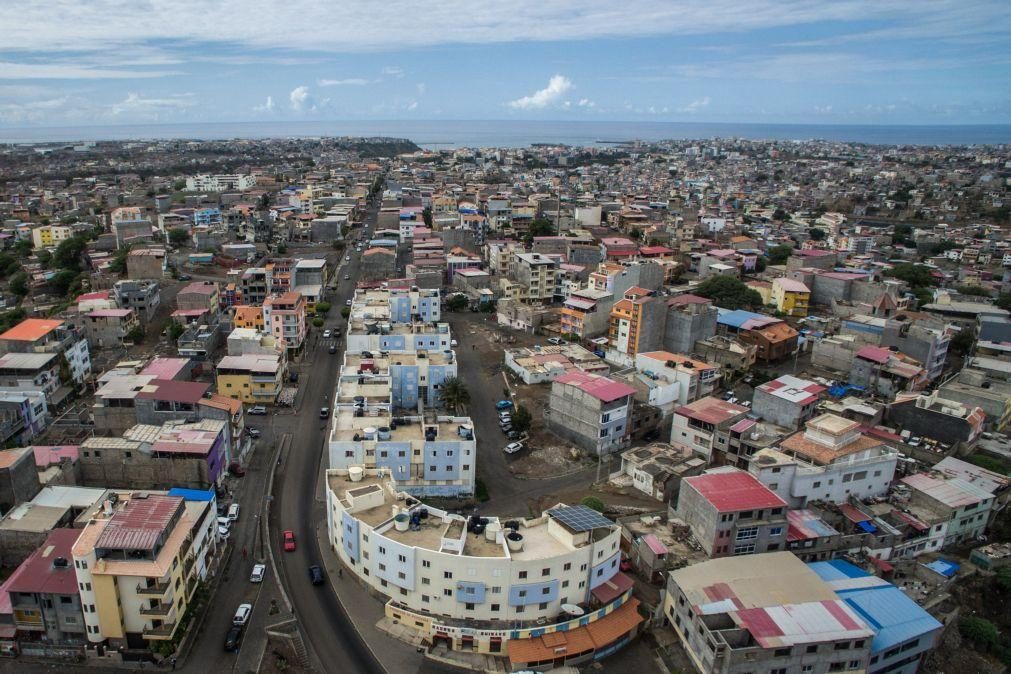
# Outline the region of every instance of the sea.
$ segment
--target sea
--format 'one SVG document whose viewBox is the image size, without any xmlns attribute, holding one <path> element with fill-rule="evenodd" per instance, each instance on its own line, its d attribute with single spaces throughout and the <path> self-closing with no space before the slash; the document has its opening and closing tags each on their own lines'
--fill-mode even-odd
<svg viewBox="0 0 1011 674">
<path fill-rule="evenodd" d="M 756 140 L 802 141 L 817 140 L 886 145 L 949 146 L 1011 144 L 1011 125 L 820 125 L 720 123 L 543 121 L 489 120 L 427 121 L 358 120 L 342 121 L 256 122 L 0 128 L 0 143 L 54 143 L 84 141 L 175 139 L 211 140 L 338 136 L 407 138 L 425 149 L 466 148 L 516 148 L 539 144 L 579 146 L 606 146 L 630 141 L 695 140 L 738 138 Z"/>
</svg>

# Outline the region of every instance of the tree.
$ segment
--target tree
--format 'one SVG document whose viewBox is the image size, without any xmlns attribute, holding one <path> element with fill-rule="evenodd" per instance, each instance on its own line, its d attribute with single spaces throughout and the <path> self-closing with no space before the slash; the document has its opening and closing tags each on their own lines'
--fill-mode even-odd
<svg viewBox="0 0 1011 674">
<path fill-rule="evenodd" d="M 934 277 L 930 268 L 923 265 L 903 262 L 897 264 L 891 269 L 885 271 L 885 275 L 905 281 L 912 288 L 924 288 L 938 285 L 938 280 Z"/>
<path fill-rule="evenodd" d="M 8 286 L 12 293 L 13 293 L 19 297 L 25 297 L 29 291 L 28 284 L 29 276 L 23 271 L 18 271 L 9 278 Z"/>
<path fill-rule="evenodd" d="M 985 288 L 979 286 L 969 285 L 960 285 L 956 287 L 957 292 L 963 295 L 985 297 L 990 297 L 990 292 Z"/>
<path fill-rule="evenodd" d="M 177 246 L 184 245 L 190 238 L 190 233 L 184 228 L 174 228 L 169 231 L 168 236 L 170 243 Z"/>
<path fill-rule="evenodd" d="M 606 507 L 602 500 L 594 496 L 585 496 L 580 502 L 580 504 L 598 512 L 603 513 Z"/>
<path fill-rule="evenodd" d="M 108 268 L 110 272 L 121 276 L 125 274 L 127 268 L 126 263 L 130 250 L 130 246 L 125 246 L 118 250 L 117 250 Z"/>
<path fill-rule="evenodd" d="M 791 218 L 788 212 L 778 206 L 773 213 L 773 219 L 780 222 L 790 220 Z"/>
<path fill-rule="evenodd" d="M 718 307 L 728 309 L 741 309 L 747 307 L 761 306 L 763 302 L 761 295 L 738 279 L 727 276 L 713 276 L 703 281 L 694 291 L 697 295 L 711 299 Z"/>
<path fill-rule="evenodd" d="M 811 240 L 816 241 L 824 241 L 827 235 L 823 229 L 819 228 L 811 228 L 808 233 Z"/>
<path fill-rule="evenodd" d="M 432 227 L 433 217 L 432 211 L 430 207 L 425 207 L 422 212 L 423 221 L 426 227 L 430 228 Z"/>
<path fill-rule="evenodd" d="M 1003 309 L 1011 311 L 1011 292 L 1005 292 L 1007 293 L 1002 293 L 996 298 L 995 305 Z"/>
<path fill-rule="evenodd" d="M 518 404 L 511 416 L 511 422 L 513 429 L 520 433 L 526 433 L 530 428 L 532 424 L 532 415 L 526 407 Z"/>
<path fill-rule="evenodd" d="M 146 336 L 146 332 L 142 326 L 138 325 L 132 329 L 124 336 L 126 341 L 132 342 L 134 344 L 139 344 L 143 342 Z"/>
<path fill-rule="evenodd" d="M 350 316 L 351 312 L 351 308 L 346 306 L 341 308 L 341 316 L 345 319 L 346 319 Z"/>
<path fill-rule="evenodd" d="M 324 316 L 330 311 L 332 307 L 329 302 L 322 301 L 317 303 L 315 307 L 316 313 Z"/>
<path fill-rule="evenodd" d="M 315 317 L 312 321 L 312 325 L 317 328 L 323 327 L 323 326 L 325 322 L 323 318 L 319 317 Z"/>
<path fill-rule="evenodd" d="M 451 377 L 443 381 L 439 389 L 443 403 L 454 410 L 458 410 L 462 406 L 468 404 L 470 400 L 470 394 L 465 384 L 459 378 Z"/>
<path fill-rule="evenodd" d="M 792 253 L 794 249 L 788 245 L 782 244 L 770 248 L 767 252 L 769 260 L 769 264 L 776 265 L 781 265 L 785 263 Z"/>
<path fill-rule="evenodd" d="M 286 254 L 287 252 L 287 247 L 283 242 L 278 245 L 276 250 L 277 254 L 282 255 Z"/>
<path fill-rule="evenodd" d="M 950 351 L 957 355 L 964 355 L 970 352 L 974 344 L 975 340 L 974 336 L 970 330 L 961 330 L 952 337 L 949 346 Z"/>
<path fill-rule="evenodd" d="M 1011 566 L 1003 566 L 998 571 L 996 575 L 996 583 L 1003 592 L 1011 593 Z"/>
<path fill-rule="evenodd" d="M 967 639 L 983 650 L 987 650 L 998 643 L 999 637 L 999 633 L 996 626 L 988 620 L 973 616 L 968 616 L 960 619 L 958 625 L 960 634 Z"/>
<path fill-rule="evenodd" d="M 55 274 L 47 283 L 54 294 L 61 297 L 68 296 L 78 281 L 79 277 L 79 272 L 69 269 L 65 269 Z"/>
<path fill-rule="evenodd" d="M 21 262 L 15 257 L 7 253 L 0 253 L 0 278 L 5 278 L 21 270 Z"/>
<path fill-rule="evenodd" d="M 81 235 L 76 235 L 61 242 L 57 247 L 52 259 L 53 266 L 65 271 L 69 270 L 76 271 L 80 271 L 80 257 L 87 246 L 88 241 L 86 237 Z"/>
<path fill-rule="evenodd" d="M 43 269 L 48 269 L 53 257 L 51 252 L 48 250 L 42 250 L 36 253 L 36 258 Z"/>
<path fill-rule="evenodd" d="M 22 258 L 30 255 L 34 247 L 33 242 L 29 239 L 20 239 L 14 245 L 14 251 L 17 256 Z"/>
<path fill-rule="evenodd" d="M 755 273 L 761 273 L 766 270 L 767 266 L 766 258 L 763 256 L 758 256 L 756 260 Z"/>
<path fill-rule="evenodd" d="M 534 218 L 530 223 L 528 231 L 524 238 L 527 243 L 531 243 L 534 237 L 549 236 L 555 233 L 555 229 L 554 225 L 550 220 L 543 218 Z"/>
<path fill-rule="evenodd" d="M 173 190 L 177 192 L 185 190 L 186 186 L 186 181 L 183 179 L 179 179 L 173 182 Z"/>
<path fill-rule="evenodd" d="M 447 308 L 452 311 L 460 311 L 467 307 L 468 302 L 466 296 L 459 294 L 455 294 L 447 299 Z"/>
<path fill-rule="evenodd" d="M 167 322 L 165 330 L 170 340 L 175 341 L 185 332 L 185 326 L 175 321 L 171 320 Z"/>
</svg>

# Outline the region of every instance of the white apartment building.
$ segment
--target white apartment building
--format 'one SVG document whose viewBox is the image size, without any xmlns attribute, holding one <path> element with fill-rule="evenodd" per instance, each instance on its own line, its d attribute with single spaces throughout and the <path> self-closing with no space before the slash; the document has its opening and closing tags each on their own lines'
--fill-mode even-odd
<svg viewBox="0 0 1011 674">
<path fill-rule="evenodd" d="M 676 354 L 664 351 L 641 352 L 635 355 L 635 367 L 641 376 L 646 377 L 649 390 L 649 403 L 668 412 L 672 411 L 674 405 L 684 405 L 712 394 L 717 387 L 720 380 L 720 369 L 719 365 L 697 360 L 682 354 Z"/>
<path fill-rule="evenodd" d="M 782 441 L 777 448 L 762 449 L 755 454 L 748 468 L 759 480 L 785 500 L 792 509 L 806 508 L 809 501 L 819 500 L 838 504 L 847 502 L 851 497 L 862 499 L 886 494 L 893 478 L 898 460 L 898 453 L 881 440 L 863 433 L 860 423 L 832 414 L 823 414 L 807 422 L 806 430 L 793 434 Z"/>
<path fill-rule="evenodd" d="M 503 520 L 495 517 L 466 518 L 418 503 L 399 490 L 399 484 L 381 471 L 355 469 L 327 471 L 327 519 L 330 542 L 343 563 L 365 583 L 406 610 L 448 618 L 501 622 L 501 629 L 515 629 L 552 620 L 563 613 L 563 605 L 589 602 L 592 590 L 607 582 L 620 571 L 620 527 L 587 507 L 558 505 L 534 519 Z"/>
<path fill-rule="evenodd" d="M 256 177 L 246 174 L 202 174 L 186 178 L 186 191 L 208 191 L 213 192 L 236 191 L 244 191 L 252 188 L 256 183 Z"/>
</svg>

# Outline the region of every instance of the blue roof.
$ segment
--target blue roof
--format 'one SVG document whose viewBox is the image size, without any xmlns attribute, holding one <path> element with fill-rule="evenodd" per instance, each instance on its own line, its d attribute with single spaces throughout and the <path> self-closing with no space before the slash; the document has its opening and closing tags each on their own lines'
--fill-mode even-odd
<svg viewBox="0 0 1011 674">
<path fill-rule="evenodd" d="M 857 522 L 857 526 L 867 533 L 873 533 L 877 531 L 877 528 L 873 524 L 868 521 Z"/>
<path fill-rule="evenodd" d="M 753 319 L 764 319 L 769 317 L 764 315 L 751 312 L 744 310 L 730 310 L 718 309 L 718 322 L 732 327 L 739 328 L 747 321 Z"/>
<path fill-rule="evenodd" d="M 199 501 L 208 502 L 214 500 L 215 496 L 213 491 L 209 490 L 205 491 L 203 490 L 179 488 L 173 488 L 168 491 L 168 495 L 182 498 L 189 501 Z"/>
<path fill-rule="evenodd" d="M 884 580 L 876 577 L 843 560 L 810 563 L 809 567 L 821 578 L 829 584 L 839 597 L 863 619 L 876 632 L 871 647 L 871 654 L 877 654 L 909 641 L 940 630 L 943 626 L 898 588 Z"/>
<path fill-rule="evenodd" d="M 956 563 L 941 559 L 939 559 L 924 565 L 923 566 L 947 578 L 951 578 L 959 570 L 960 566 Z"/>
</svg>

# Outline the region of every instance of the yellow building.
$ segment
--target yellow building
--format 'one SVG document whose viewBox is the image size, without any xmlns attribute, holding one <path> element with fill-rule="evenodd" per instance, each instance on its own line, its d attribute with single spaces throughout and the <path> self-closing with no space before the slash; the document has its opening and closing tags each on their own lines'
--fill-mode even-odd
<svg viewBox="0 0 1011 674">
<path fill-rule="evenodd" d="M 32 238 L 34 247 L 38 249 L 43 248 L 50 248 L 58 245 L 63 241 L 72 237 L 73 233 L 72 229 L 66 226 L 52 225 L 43 225 L 32 228 Z"/>
<path fill-rule="evenodd" d="M 801 317 L 807 316 L 810 297 L 810 289 L 803 283 L 794 279 L 778 278 L 773 281 L 770 299 L 777 310 L 790 316 Z"/>
<path fill-rule="evenodd" d="M 213 501 L 189 501 L 162 493 L 122 492 L 112 494 L 82 531 L 72 549 L 88 641 L 94 644 L 106 642 L 109 647 L 146 648 L 154 641 L 167 641 L 181 637 L 178 626 L 201 578 L 205 576 L 209 558 L 216 547 L 216 509 Z"/>
<path fill-rule="evenodd" d="M 248 404 L 273 404 L 281 391 L 285 368 L 279 356 L 266 354 L 246 354 L 237 356 L 226 356 L 217 364 L 217 389 L 219 393 Z"/>
<path fill-rule="evenodd" d="M 234 309 L 233 324 L 235 328 L 249 328 L 264 331 L 264 316 L 262 306 L 236 305 Z"/>
</svg>

